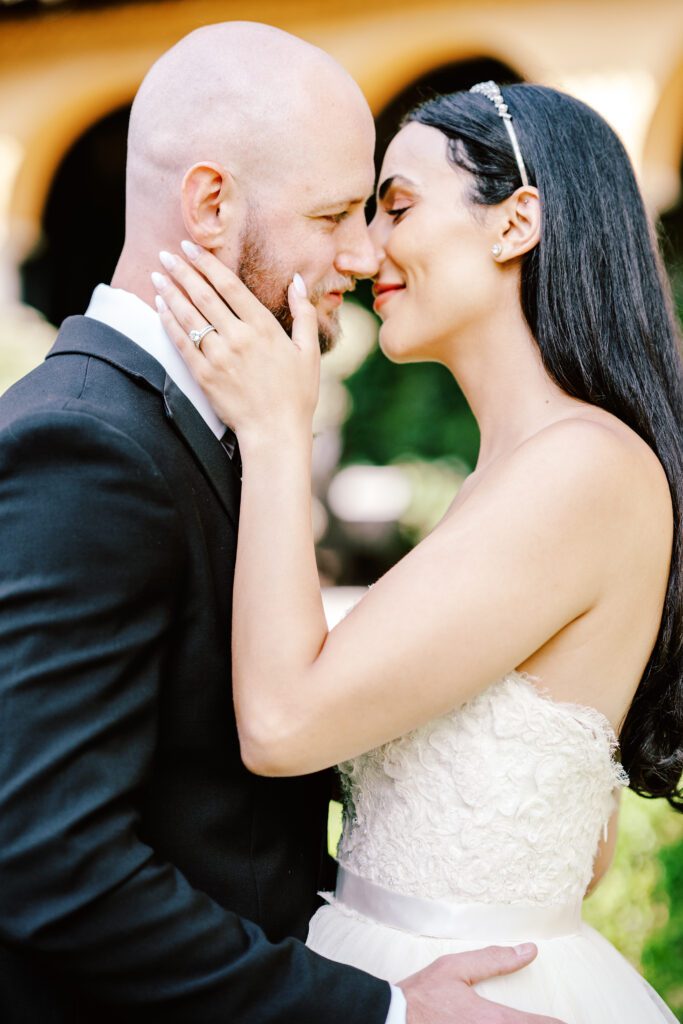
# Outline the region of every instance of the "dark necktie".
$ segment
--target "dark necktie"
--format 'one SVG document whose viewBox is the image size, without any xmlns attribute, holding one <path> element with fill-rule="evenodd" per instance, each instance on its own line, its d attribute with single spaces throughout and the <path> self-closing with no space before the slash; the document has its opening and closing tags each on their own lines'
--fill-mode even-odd
<svg viewBox="0 0 683 1024">
<path fill-rule="evenodd" d="M 239 447 L 236 435 L 230 428 L 226 429 L 220 440 L 223 447 L 233 463 L 238 476 L 241 480 L 242 474 L 242 465 Z"/>
</svg>

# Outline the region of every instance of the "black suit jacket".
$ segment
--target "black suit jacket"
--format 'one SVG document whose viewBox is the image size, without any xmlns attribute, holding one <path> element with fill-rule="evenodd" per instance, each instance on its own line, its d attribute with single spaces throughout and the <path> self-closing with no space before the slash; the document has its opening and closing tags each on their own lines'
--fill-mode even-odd
<svg viewBox="0 0 683 1024">
<path fill-rule="evenodd" d="M 144 1021 L 196 1024 L 347 1023 L 384 1024 L 390 996 L 387 984 L 314 955 L 292 936 L 303 938 L 327 864 L 324 846 L 329 780 L 325 773 L 297 779 L 265 779 L 251 775 L 241 763 L 231 695 L 230 628 L 240 484 L 238 466 L 157 362 L 125 336 L 90 318 L 67 319 L 47 360 L 0 398 L 0 1019 L 6 1024 Z"/>
</svg>

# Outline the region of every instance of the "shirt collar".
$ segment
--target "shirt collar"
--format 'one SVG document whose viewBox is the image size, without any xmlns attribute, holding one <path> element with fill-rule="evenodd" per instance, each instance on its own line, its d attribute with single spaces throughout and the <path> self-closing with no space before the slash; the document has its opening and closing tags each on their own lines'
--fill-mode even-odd
<svg viewBox="0 0 683 1024">
<path fill-rule="evenodd" d="M 227 449 L 231 431 L 226 438 L 226 426 L 216 415 L 209 402 L 166 333 L 157 312 L 135 294 L 100 283 L 94 291 L 85 315 L 103 323 L 129 338 L 161 364 L 168 375 L 191 403 L 218 439 L 224 440 Z"/>
</svg>

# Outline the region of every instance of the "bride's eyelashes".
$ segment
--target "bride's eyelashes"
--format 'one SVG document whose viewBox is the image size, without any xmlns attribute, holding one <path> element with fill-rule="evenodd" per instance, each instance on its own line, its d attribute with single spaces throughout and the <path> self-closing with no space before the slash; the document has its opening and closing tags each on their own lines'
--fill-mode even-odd
<svg viewBox="0 0 683 1024">
<path fill-rule="evenodd" d="M 402 218 L 403 214 L 411 208 L 406 206 L 401 208 L 390 209 L 386 211 L 387 215 L 391 217 L 395 224 Z"/>
</svg>

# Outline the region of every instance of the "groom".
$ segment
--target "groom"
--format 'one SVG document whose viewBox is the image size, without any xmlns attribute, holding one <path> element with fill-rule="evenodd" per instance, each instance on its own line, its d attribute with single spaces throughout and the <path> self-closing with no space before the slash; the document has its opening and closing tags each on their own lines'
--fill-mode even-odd
<svg viewBox="0 0 683 1024">
<path fill-rule="evenodd" d="M 243 767 L 230 697 L 230 625 L 240 485 L 239 453 L 166 338 L 154 310 L 150 277 L 160 249 L 176 250 L 184 236 L 213 249 L 286 324 L 285 288 L 296 270 L 303 275 L 318 310 L 322 346 L 334 343 L 340 294 L 377 269 L 362 210 L 373 184 L 372 117 L 357 87 L 329 56 L 268 26 L 234 23 L 203 28 L 184 39 L 153 67 L 135 100 L 129 136 L 126 241 L 111 287 L 98 286 L 86 315 L 67 319 L 46 362 L 0 399 L 0 724 L 0 1020 L 5 1024 L 86 1024 L 131 1021 L 177 1024 L 336 1024 L 528 1022 L 541 1019 L 491 1006 L 472 991 L 474 981 L 525 967 L 535 952 L 493 949 L 442 960 L 397 988 L 309 952 L 301 943 L 325 875 L 326 774 L 288 780 L 257 778 Z"/>
</svg>

